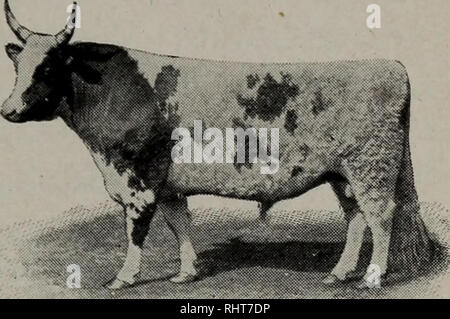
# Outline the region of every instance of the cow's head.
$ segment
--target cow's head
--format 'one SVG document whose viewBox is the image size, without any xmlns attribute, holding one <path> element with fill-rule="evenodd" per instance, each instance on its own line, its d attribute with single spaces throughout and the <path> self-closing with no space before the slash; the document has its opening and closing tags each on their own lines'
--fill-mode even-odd
<svg viewBox="0 0 450 319">
<path fill-rule="evenodd" d="M 8 0 L 5 0 L 5 10 L 7 23 L 20 41 L 22 45 L 9 43 L 5 46 L 7 54 L 14 64 L 16 72 L 16 80 L 14 90 L 2 106 L 1 113 L 4 118 L 12 122 L 40 121 L 53 119 L 63 97 L 67 95 L 67 86 L 70 81 L 70 68 L 73 58 L 63 53 L 74 33 L 74 23 L 66 25 L 65 29 L 55 35 L 51 35 L 33 32 L 18 23 L 10 8 Z M 76 15 L 76 3 L 75 1 L 71 18 L 73 23 Z"/>
</svg>

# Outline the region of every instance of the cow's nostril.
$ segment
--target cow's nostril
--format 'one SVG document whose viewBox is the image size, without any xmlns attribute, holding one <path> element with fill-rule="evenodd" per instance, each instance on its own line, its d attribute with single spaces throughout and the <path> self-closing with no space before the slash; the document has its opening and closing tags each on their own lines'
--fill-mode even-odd
<svg viewBox="0 0 450 319">
<path fill-rule="evenodd" d="M 4 110 L 2 110 L 1 113 L 3 116 L 8 117 L 14 116 L 17 112 L 14 110 L 8 112 Z"/>
</svg>

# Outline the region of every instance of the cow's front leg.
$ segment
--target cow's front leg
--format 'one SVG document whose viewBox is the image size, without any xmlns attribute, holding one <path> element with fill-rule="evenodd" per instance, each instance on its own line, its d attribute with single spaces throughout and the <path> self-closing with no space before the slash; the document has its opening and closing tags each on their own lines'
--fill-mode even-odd
<svg viewBox="0 0 450 319">
<path fill-rule="evenodd" d="M 194 250 L 191 239 L 191 221 L 187 203 L 187 198 L 183 198 L 181 199 L 161 202 L 160 206 L 169 227 L 173 232 L 179 244 L 180 264 L 180 270 L 178 274 L 170 279 L 173 283 L 184 283 L 192 281 L 196 279 L 198 274 L 195 265 L 197 258 L 197 256 Z"/>
<path fill-rule="evenodd" d="M 133 285 L 140 271 L 142 248 L 150 226 L 150 223 L 155 211 L 156 205 L 154 204 L 149 205 L 144 208 L 138 210 L 133 204 L 125 206 L 126 220 L 126 226 L 128 242 L 128 246 L 126 258 L 123 266 L 117 276 L 107 287 L 110 289 L 119 289 Z"/>
</svg>

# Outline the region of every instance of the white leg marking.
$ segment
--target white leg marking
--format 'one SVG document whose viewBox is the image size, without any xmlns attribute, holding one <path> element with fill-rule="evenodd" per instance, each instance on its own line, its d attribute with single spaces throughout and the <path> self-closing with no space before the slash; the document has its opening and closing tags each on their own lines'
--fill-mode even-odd
<svg viewBox="0 0 450 319">
<path fill-rule="evenodd" d="M 346 244 L 343 252 L 338 263 L 334 268 L 331 274 L 336 276 L 339 280 L 345 280 L 348 273 L 355 270 L 359 259 L 359 255 L 361 247 L 363 242 L 364 236 L 364 232 L 367 226 L 367 224 L 362 214 L 358 212 L 349 222 L 346 240 Z"/>
<path fill-rule="evenodd" d="M 362 281 L 358 286 L 360 288 L 374 287 L 373 284 L 379 285 L 381 281 L 382 276 L 386 275 L 387 271 L 389 249 L 392 227 L 392 220 L 394 211 L 396 206 L 393 200 L 381 200 L 375 203 L 372 202 L 370 205 L 364 205 L 360 208 L 363 210 L 366 221 L 372 232 L 373 246 L 373 250 L 370 264 Z"/>
<path fill-rule="evenodd" d="M 191 223 L 187 206 L 187 199 L 182 199 L 184 200 L 169 203 L 165 203 L 161 205 L 166 221 L 176 237 L 179 244 L 180 261 L 181 261 L 179 274 L 170 280 L 173 282 L 178 283 L 182 283 L 194 280 L 197 276 L 197 271 L 195 267 L 195 263 L 197 259 L 197 256 L 193 247 L 190 236 L 191 230 Z"/>
<path fill-rule="evenodd" d="M 122 281 L 132 284 L 134 283 L 136 278 L 140 271 L 141 257 L 142 249 L 138 246 L 134 244 L 132 238 L 131 233 L 134 227 L 132 218 L 129 216 L 127 216 L 127 227 L 128 243 L 129 241 L 126 258 L 123 266 L 119 273 L 118 272 L 117 278 Z"/>
<path fill-rule="evenodd" d="M 387 270 L 388 255 L 392 226 L 392 220 L 393 214 L 395 207 L 395 203 L 391 200 L 376 207 L 380 210 L 366 215 L 367 222 L 372 232 L 373 242 L 373 252 L 371 260 L 371 264 L 374 264 L 379 266 L 381 270 L 381 274 L 385 274 Z"/>
</svg>

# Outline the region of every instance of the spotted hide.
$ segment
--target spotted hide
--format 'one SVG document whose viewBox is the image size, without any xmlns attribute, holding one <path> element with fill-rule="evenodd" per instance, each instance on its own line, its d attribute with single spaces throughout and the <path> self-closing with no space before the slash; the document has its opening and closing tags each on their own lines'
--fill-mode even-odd
<svg viewBox="0 0 450 319">
<path fill-rule="evenodd" d="M 408 140 L 409 124 L 409 80 L 405 69 L 399 62 L 386 60 L 347 62 L 274 64 L 222 62 L 159 55 L 112 45 L 93 43 L 69 43 L 73 31 L 67 28 L 55 36 L 34 33 L 17 23 L 6 0 L 5 7 L 9 24 L 23 45 L 7 45 L 7 52 L 16 67 L 17 79 L 15 89 L 2 106 L 2 115 L 11 122 L 40 121 L 61 117 L 86 145 L 104 178 L 106 188 L 112 198 L 124 207 L 129 241 L 128 253 L 123 268 L 110 284 L 109 288 L 121 288 L 134 283 L 139 272 L 141 249 L 157 205 L 163 206 L 166 219 L 179 241 L 181 268 L 173 282 L 185 282 L 197 278 L 196 256 L 190 240 L 186 196 L 198 194 L 210 194 L 262 202 L 264 212 L 278 201 L 295 197 L 323 183 L 330 183 L 345 211 L 349 224 L 346 246 L 339 262 L 325 282 L 332 283 L 345 279 L 356 267 L 365 228 L 371 228 L 374 245 L 371 263 L 379 266 L 382 274 L 387 272 L 389 250 L 405 247 L 403 239 L 391 238 L 391 227 L 410 227 L 408 223 L 398 223 L 395 216 L 416 216 L 418 204 L 414 187 Z M 173 131 L 180 127 L 191 130 L 195 120 L 201 121 L 203 128 L 217 128 L 225 134 L 226 128 L 279 128 L 279 170 L 274 174 L 261 174 L 259 161 L 253 161 L 258 154 L 246 153 L 246 163 L 174 163 L 170 155 L 175 142 L 172 138 Z"/>
</svg>

